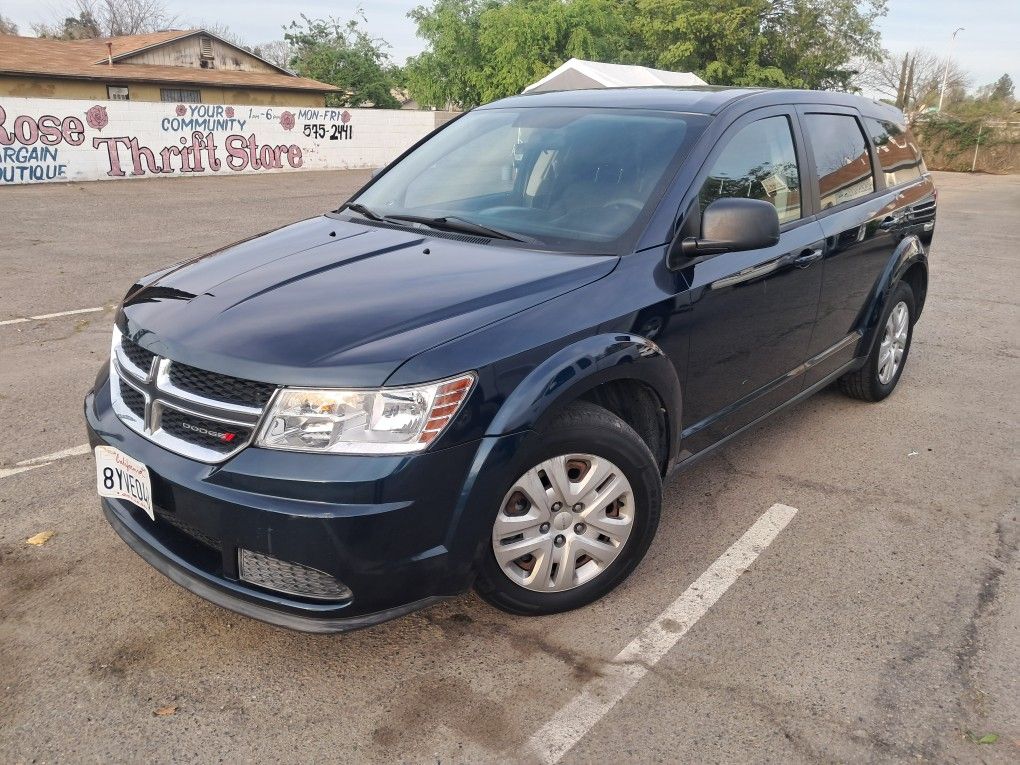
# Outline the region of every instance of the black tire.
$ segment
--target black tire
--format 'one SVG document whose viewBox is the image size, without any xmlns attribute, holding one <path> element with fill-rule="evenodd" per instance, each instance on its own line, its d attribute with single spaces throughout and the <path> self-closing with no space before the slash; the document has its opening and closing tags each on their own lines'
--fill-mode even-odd
<svg viewBox="0 0 1020 765">
<path fill-rule="evenodd" d="M 903 281 L 896 285 L 889 298 L 878 325 L 878 334 L 865 364 L 859 369 L 843 376 L 838 381 L 840 389 L 848 396 L 864 401 L 875 402 L 883 400 L 893 392 L 904 369 L 909 355 L 915 318 L 915 299 L 910 286 Z M 898 367 L 890 380 L 884 384 L 879 375 L 879 364 L 882 342 L 888 320 L 894 309 L 901 302 L 906 304 L 908 315 L 906 344 Z"/>
<path fill-rule="evenodd" d="M 516 479 L 544 461 L 565 454 L 584 453 L 607 459 L 620 469 L 630 484 L 634 500 L 633 526 L 617 557 L 592 579 L 560 592 L 535 592 L 513 581 L 497 562 L 490 539 L 486 538 L 477 567 L 475 589 L 482 598 L 499 609 L 519 615 L 539 615 L 563 612 L 584 606 L 602 597 L 621 583 L 634 569 L 644 556 L 655 534 L 660 517 L 662 485 L 659 467 L 645 442 L 627 423 L 603 408 L 586 402 L 576 402 L 567 407 L 547 428 L 522 449 L 512 472 Z M 491 522 L 487 528 L 492 529 L 501 507 L 497 506 L 491 514 Z"/>
</svg>

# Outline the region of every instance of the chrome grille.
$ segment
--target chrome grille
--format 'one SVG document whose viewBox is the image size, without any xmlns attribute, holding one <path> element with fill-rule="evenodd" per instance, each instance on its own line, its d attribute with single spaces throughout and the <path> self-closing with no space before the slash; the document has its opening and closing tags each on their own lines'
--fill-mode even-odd
<svg viewBox="0 0 1020 765">
<path fill-rule="evenodd" d="M 110 372 L 112 405 L 119 418 L 132 429 L 166 449 L 196 460 L 209 463 L 222 462 L 248 445 L 254 436 L 264 408 L 275 390 L 272 384 L 243 380 L 197 369 L 151 354 L 145 367 L 146 351 L 115 329 L 112 346 Z M 183 374 L 177 374 L 177 367 L 183 367 Z M 212 395 L 218 391 L 224 392 L 221 396 Z"/>
<path fill-rule="evenodd" d="M 252 584 L 279 592 L 313 599 L 335 601 L 349 600 L 352 596 L 351 590 L 328 573 L 315 569 L 245 549 L 239 547 L 238 554 L 239 579 Z"/>
</svg>

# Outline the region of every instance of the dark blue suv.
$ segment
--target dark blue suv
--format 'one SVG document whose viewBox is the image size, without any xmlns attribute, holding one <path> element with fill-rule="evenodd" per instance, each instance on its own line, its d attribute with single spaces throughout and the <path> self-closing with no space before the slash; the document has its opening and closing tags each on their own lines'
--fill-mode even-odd
<svg viewBox="0 0 1020 765">
<path fill-rule="evenodd" d="M 936 191 L 900 112 L 847 94 L 705 88 L 592 90 L 531 95 L 502 100 L 461 116 L 406 152 L 337 211 L 302 221 L 147 276 L 131 287 L 116 316 L 111 355 L 84 404 L 105 516 L 127 544 L 168 577 L 214 603 L 275 624 L 312 631 L 344 630 L 384 620 L 474 587 L 489 603 L 518 614 L 547 614 L 585 605 L 617 586 L 639 563 L 658 527 L 663 479 L 773 412 L 835 381 L 852 397 L 880 401 L 897 386 L 927 291 L 927 255 L 935 221 Z"/>
</svg>

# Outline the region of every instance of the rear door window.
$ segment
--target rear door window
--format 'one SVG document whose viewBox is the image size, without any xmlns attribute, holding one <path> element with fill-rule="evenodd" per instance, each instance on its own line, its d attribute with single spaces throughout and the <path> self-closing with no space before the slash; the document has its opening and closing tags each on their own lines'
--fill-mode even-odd
<svg viewBox="0 0 1020 765">
<path fill-rule="evenodd" d="M 919 178 L 925 170 L 920 150 L 908 128 L 886 121 L 866 118 L 865 123 L 867 127 L 888 187 L 896 186 Z"/>
<path fill-rule="evenodd" d="M 743 197 L 767 201 L 775 205 L 781 223 L 797 220 L 801 215 L 800 178 L 789 120 L 784 116 L 775 116 L 756 121 L 744 127 L 732 137 L 714 163 L 701 188 L 699 197 L 702 211 L 711 202 L 723 197 Z"/>
<path fill-rule="evenodd" d="M 825 210 L 867 195 L 875 191 L 875 181 L 866 141 L 856 118 L 850 115 L 809 113 L 805 117 L 805 125 L 810 141 L 819 186 L 820 208 Z"/>
</svg>

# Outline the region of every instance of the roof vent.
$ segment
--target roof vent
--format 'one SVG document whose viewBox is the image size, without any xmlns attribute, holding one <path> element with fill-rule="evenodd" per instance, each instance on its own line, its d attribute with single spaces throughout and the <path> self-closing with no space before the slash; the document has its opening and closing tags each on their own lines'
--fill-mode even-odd
<svg viewBox="0 0 1020 765">
<path fill-rule="evenodd" d="M 203 35 L 200 39 L 201 59 L 206 60 L 211 60 L 214 58 L 213 53 L 211 38 Z"/>
</svg>

